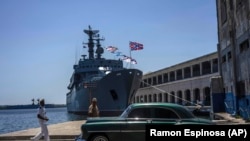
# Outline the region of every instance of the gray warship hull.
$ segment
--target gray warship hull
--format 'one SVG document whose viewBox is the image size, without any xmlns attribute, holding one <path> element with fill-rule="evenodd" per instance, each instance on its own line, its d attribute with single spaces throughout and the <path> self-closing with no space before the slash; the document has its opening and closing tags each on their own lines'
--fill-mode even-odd
<svg viewBox="0 0 250 141">
<path fill-rule="evenodd" d="M 67 108 L 69 113 L 71 113 L 83 115 L 87 115 L 89 105 L 92 98 L 96 97 L 98 102 L 98 106 L 100 111 L 100 116 L 115 116 L 121 114 L 126 107 L 132 102 L 135 94 L 136 94 L 137 90 L 140 86 L 142 76 L 142 72 L 137 69 L 122 69 L 124 70 L 114 71 L 104 76 L 99 80 L 94 83 L 85 83 L 81 85 L 77 88 L 74 87 L 67 95 Z"/>
</svg>

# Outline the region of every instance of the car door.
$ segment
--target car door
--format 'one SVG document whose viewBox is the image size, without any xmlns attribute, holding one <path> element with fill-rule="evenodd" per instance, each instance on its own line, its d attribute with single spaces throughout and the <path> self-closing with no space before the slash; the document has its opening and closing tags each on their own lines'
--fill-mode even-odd
<svg viewBox="0 0 250 141">
<path fill-rule="evenodd" d="M 122 135 L 123 135 L 121 140 L 124 141 L 145 141 L 146 124 L 148 124 L 148 122 L 151 122 L 150 113 L 150 109 L 148 108 L 135 108 L 137 109 L 132 109 L 128 115 L 127 119 L 126 120 L 126 124 L 122 125 L 121 129 Z"/>
</svg>

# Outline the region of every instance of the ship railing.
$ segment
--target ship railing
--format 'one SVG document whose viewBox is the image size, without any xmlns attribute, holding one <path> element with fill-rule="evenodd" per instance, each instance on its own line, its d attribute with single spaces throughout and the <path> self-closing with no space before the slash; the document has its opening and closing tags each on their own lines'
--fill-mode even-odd
<svg viewBox="0 0 250 141">
<path fill-rule="evenodd" d="M 87 83 L 88 82 L 99 80 L 105 75 L 103 74 L 94 74 L 89 76 L 85 79 Z"/>
</svg>

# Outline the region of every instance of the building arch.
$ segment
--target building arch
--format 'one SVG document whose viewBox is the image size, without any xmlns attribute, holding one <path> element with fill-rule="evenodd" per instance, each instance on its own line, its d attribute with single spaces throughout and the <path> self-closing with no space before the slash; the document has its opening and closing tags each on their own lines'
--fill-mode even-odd
<svg viewBox="0 0 250 141">
<path fill-rule="evenodd" d="M 211 105 L 211 99 L 210 88 L 209 87 L 205 87 L 204 90 L 204 105 Z"/>
<path fill-rule="evenodd" d="M 182 101 L 183 96 L 182 95 L 182 91 L 180 89 L 177 93 L 177 97 L 178 95 L 177 99 L 177 103 L 181 105 L 182 105 L 183 99 Z"/>
<path fill-rule="evenodd" d="M 187 102 L 186 101 L 184 105 L 188 105 L 186 106 L 190 105 L 191 99 L 191 92 L 188 88 L 186 91 L 185 89 L 185 99 Z"/>
<path fill-rule="evenodd" d="M 169 102 L 168 95 L 168 93 L 164 93 L 164 98 L 165 96 L 164 102 Z"/>
<path fill-rule="evenodd" d="M 149 94 L 149 101 L 147 102 L 152 102 L 152 96 L 153 95 Z"/>
<path fill-rule="evenodd" d="M 144 95 L 144 102 L 148 102 L 147 99 L 147 95 Z"/>
<path fill-rule="evenodd" d="M 197 103 L 197 99 L 199 102 L 201 100 L 200 97 L 200 89 L 199 88 L 195 88 L 194 91 L 194 103 Z"/>
<path fill-rule="evenodd" d="M 171 103 L 175 103 L 175 93 L 176 92 L 172 91 L 170 97 L 170 101 Z"/>
<path fill-rule="evenodd" d="M 157 102 L 157 95 L 155 94 L 153 94 L 153 102 Z"/>
<path fill-rule="evenodd" d="M 143 103 L 144 101 L 143 95 L 141 95 L 139 100 L 141 100 L 138 102 Z"/>
<path fill-rule="evenodd" d="M 158 96 L 158 102 L 162 102 L 162 93 L 159 93 Z"/>
</svg>

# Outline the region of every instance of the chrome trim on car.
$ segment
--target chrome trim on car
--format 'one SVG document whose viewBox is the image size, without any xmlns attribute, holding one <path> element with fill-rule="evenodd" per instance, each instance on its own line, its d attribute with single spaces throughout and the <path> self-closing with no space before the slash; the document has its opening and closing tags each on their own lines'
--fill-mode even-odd
<svg viewBox="0 0 250 141">
<path fill-rule="evenodd" d="M 147 132 L 144 130 L 123 130 L 120 132 Z"/>
<path fill-rule="evenodd" d="M 117 132 L 115 133 L 120 132 L 147 132 L 144 130 L 98 130 L 96 131 L 88 131 L 88 133 L 97 133 L 104 132 L 106 133 Z"/>
<path fill-rule="evenodd" d="M 88 133 L 94 133 L 107 132 L 120 132 L 120 130 L 98 130 L 96 131 L 88 131 Z"/>
</svg>

